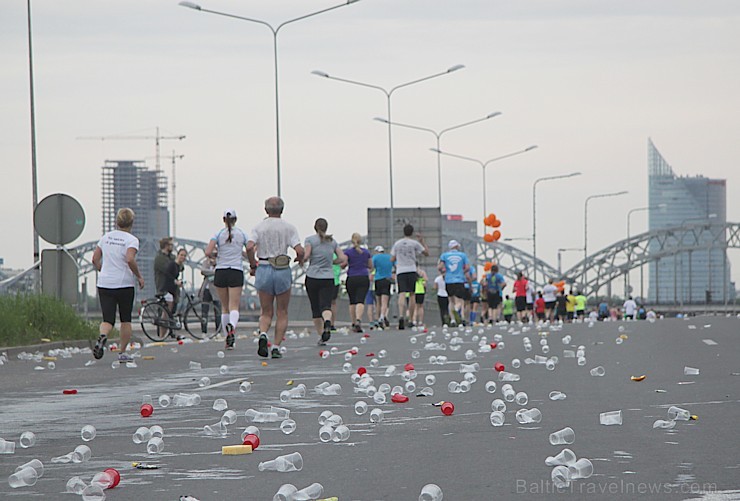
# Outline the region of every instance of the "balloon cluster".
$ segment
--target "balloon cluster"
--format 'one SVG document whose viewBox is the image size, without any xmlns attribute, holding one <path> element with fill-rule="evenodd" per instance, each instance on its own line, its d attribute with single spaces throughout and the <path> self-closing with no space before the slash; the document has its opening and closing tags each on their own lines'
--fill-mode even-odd
<svg viewBox="0 0 740 501">
<path fill-rule="evenodd" d="M 494 262 L 486 262 L 484 265 L 484 270 L 485 272 L 489 272 L 491 269 L 496 263 Z"/>
<path fill-rule="evenodd" d="M 501 221 L 496 218 L 495 214 L 491 213 L 483 219 L 485 227 L 490 227 L 495 229 L 490 233 L 485 233 L 483 237 L 484 241 L 489 243 L 497 241 L 501 238 L 501 233 L 498 229 L 501 225 Z"/>
</svg>

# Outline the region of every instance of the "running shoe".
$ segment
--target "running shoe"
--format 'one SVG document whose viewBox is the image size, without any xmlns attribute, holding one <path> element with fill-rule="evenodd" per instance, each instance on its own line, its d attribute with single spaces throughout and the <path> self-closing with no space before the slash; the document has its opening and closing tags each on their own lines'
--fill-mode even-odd
<svg viewBox="0 0 740 501">
<path fill-rule="evenodd" d="M 279 359 L 282 358 L 282 355 L 279 349 L 280 348 L 274 347 L 271 352 L 271 358 L 275 359 Z"/>
<path fill-rule="evenodd" d="M 330 340 L 331 334 L 331 323 L 329 320 L 325 320 L 324 323 L 324 327 L 323 331 L 321 335 L 321 341 L 325 343 Z"/>
<path fill-rule="evenodd" d="M 405 319 L 404 317 L 400 317 L 399 320 L 399 327 L 398 325 L 399 330 L 404 330 L 405 328 Z"/>
<path fill-rule="evenodd" d="M 362 322 L 358 321 L 353 325 L 354 332 L 358 333 L 362 333 L 363 331 L 362 326 L 361 328 L 361 323 Z"/>
<path fill-rule="evenodd" d="M 127 354 L 123 353 L 120 353 L 118 357 L 118 362 L 120 363 L 124 363 L 133 362 L 134 360 L 132 357 Z"/>
<path fill-rule="evenodd" d="M 233 350 L 235 342 L 235 330 L 233 325 L 230 322 L 226 327 L 227 334 L 225 343 L 227 350 Z"/>
<path fill-rule="evenodd" d="M 390 327 L 390 323 L 387 317 L 384 317 L 383 319 L 383 323 L 384 323 L 386 328 Z"/>
<path fill-rule="evenodd" d="M 258 340 L 258 348 L 257 352 L 260 357 L 267 358 L 269 353 L 268 352 L 268 339 L 266 333 L 261 333 Z"/>
<path fill-rule="evenodd" d="M 103 358 L 105 346 L 107 342 L 107 336 L 101 335 L 98 339 L 93 350 L 93 355 L 95 359 L 99 359 Z"/>
</svg>

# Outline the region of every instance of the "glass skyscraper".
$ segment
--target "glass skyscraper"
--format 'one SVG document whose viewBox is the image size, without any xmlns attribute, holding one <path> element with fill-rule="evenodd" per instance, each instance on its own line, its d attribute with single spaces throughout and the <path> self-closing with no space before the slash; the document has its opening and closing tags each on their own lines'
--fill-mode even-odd
<svg viewBox="0 0 740 501">
<path fill-rule="evenodd" d="M 665 203 L 664 209 L 649 210 L 649 230 L 657 230 L 698 224 L 719 225 L 726 223 L 726 179 L 710 179 L 700 175 L 689 177 L 677 176 L 652 142 L 648 139 L 649 206 L 654 207 Z M 726 253 L 726 249 L 710 245 L 713 239 L 706 233 L 699 244 L 707 247 L 662 258 L 649 264 L 649 278 L 648 301 L 652 303 L 686 303 L 721 302 L 734 299 L 734 285 L 730 281 L 730 266 Z M 712 231 L 715 235 L 724 231 L 722 226 L 714 226 Z M 721 237 L 714 242 L 724 242 Z M 650 248 L 651 253 L 658 249 Z"/>
</svg>

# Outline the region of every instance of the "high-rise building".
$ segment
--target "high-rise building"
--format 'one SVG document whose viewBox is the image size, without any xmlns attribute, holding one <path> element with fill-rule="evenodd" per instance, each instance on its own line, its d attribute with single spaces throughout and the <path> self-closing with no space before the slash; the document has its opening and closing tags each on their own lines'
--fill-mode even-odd
<svg viewBox="0 0 740 501">
<path fill-rule="evenodd" d="M 648 152 L 649 206 L 654 207 L 665 204 L 664 208 L 649 211 L 649 230 L 657 230 L 705 222 L 718 233 L 723 231 L 723 225 L 726 221 L 726 179 L 711 179 L 700 175 L 689 177 L 677 176 L 649 138 Z M 675 254 L 650 263 L 648 299 L 650 303 L 687 303 L 720 302 L 734 297 L 734 285 L 730 281 L 730 264 L 727 258 L 726 249 L 710 245 L 713 239 L 706 232 L 702 241 L 707 248 Z M 651 253 L 658 250 L 650 248 Z"/>
<path fill-rule="evenodd" d="M 140 247 L 137 257 L 139 267 L 146 284 L 145 289 L 138 293 L 150 298 L 154 293 L 153 261 L 159 249 L 158 240 L 170 234 L 169 213 L 167 206 L 167 179 L 161 171 L 147 169 L 142 161 L 118 160 L 115 161 L 106 161 L 102 169 L 102 228 L 104 233 L 115 229 L 116 212 L 121 208 L 128 207 L 135 211 L 135 220 L 132 232 L 140 241 Z"/>
</svg>

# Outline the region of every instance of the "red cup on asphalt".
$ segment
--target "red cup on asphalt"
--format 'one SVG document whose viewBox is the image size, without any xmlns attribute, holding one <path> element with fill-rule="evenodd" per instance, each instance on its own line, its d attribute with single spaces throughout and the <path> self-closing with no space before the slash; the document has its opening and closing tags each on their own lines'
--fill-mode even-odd
<svg viewBox="0 0 740 501">
<path fill-rule="evenodd" d="M 150 404 L 142 404 L 140 410 L 141 416 L 144 417 L 149 417 L 152 415 L 153 411 L 153 406 Z"/>
<path fill-rule="evenodd" d="M 352 350 L 349 350 L 349 353 L 353 355 L 357 355 L 358 353 L 358 351 L 354 349 L 350 349 Z"/>
<path fill-rule="evenodd" d="M 361 366 L 357 370 L 357 374 L 361 376 L 366 373 L 367 373 L 367 369 L 366 368 Z"/>
<path fill-rule="evenodd" d="M 455 405 L 450 402 L 444 402 L 441 406 L 441 410 L 443 414 L 448 416 L 452 414 L 453 414 L 455 407 L 453 406 Z"/>
<path fill-rule="evenodd" d="M 373 357 L 376 355 L 372 352 L 368 353 L 367 352 L 366 357 Z"/>
<path fill-rule="evenodd" d="M 68 395 L 74 395 L 78 393 L 79 392 L 75 389 L 64 389 L 63 392 L 63 394 Z"/>
<path fill-rule="evenodd" d="M 104 470 L 104 473 L 108 473 L 111 477 L 113 481 L 112 482 L 109 488 L 110 489 L 115 488 L 120 482 L 120 474 L 116 469 L 112 468 L 108 468 Z"/>
<path fill-rule="evenodd" d="M 505 365 L 499 362 L 496 362 L 494 365 L 494 369 L 499 372 L 501 372 L 505 370 Z"/>
<path fill-rule="evenodd" d="M 495 342 L 494 342 L 490 343 L 491 350 L 492 349 L 496 349 L 497 345 L 497 343 Z"/>
<path fill-rule="evenodd" d="M 253 451 L 257 449 L 258 448 L 260 444 L 260 440 L 258 436 L 253 434 L 250 434 L 246 435 L 243 441 L 243 445 L 251 445 Z"/>
<path fill-rule="evenodd" d="M 409 398 L 405 395 L 399 393 L 395 393 L 391 398 L 392 402 L 397 403 L 403 403 L 408 402 Z"/>
<path fill-rule="evenodd" d="M 415 368 L 413 364 L 412 363 L 408 363 L 404 365 L 404 370 L 409 371 L 415 370 Z"/>
</svg>

